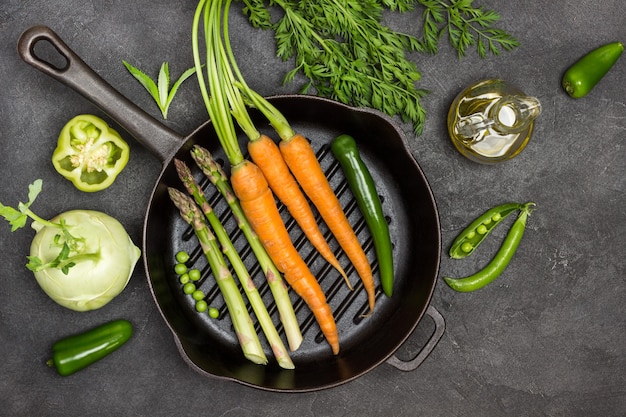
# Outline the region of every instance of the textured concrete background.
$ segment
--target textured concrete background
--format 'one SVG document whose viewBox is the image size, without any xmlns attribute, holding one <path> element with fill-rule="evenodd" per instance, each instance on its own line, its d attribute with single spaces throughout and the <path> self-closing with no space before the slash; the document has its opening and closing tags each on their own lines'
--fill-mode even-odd
<svg viewBox="0 0 626 417">
<path fill-rule="evenodd" d="M 306 416 L 394 415 L 453 416 L 622 416 L 626 414 L 626 334 L 624 237 L 626 233 L 625 163 L 626 113 L 626 59 L 622 59 L 588 97 L 575 102 L 559 86 L 564 69 L 589 49 L 614 40 L 626 41 L 626 23 L 621 0 L 596 2 L 579 0 L 504 2 L 487 0 L 474 2 L 501 13 L 500 27 L 517 37 L 522 46 L 509 53 L 481 60 L 472 53 L 462 60 L 444 43 L 438 56 L 413 56 L 424 76 L 419 85 L 432 91 L 424 101 L 429 113 L 423 136 L 416 138 L 404 124 L 415 157 L 430 181 L 440 212 L 444 252 L 458 231 L 485 209 L 506 201 L 535 201 L 538 205 L 518 252 L 505 274 L 489 287 L 472 294 L 456 294 L 439 281 L 431 304 L 446 318 L 446 333 L 428 359 L 416 370 L 405 374 L 386 364 L 346 385 L 316 393 L 276 394 L 200 377 L 180 359 L 171 337 L 150 296 L 142 267 L 138 267 L 126 290 L 108 306 L 95 312 L 79 314 L 59 307 L 42 293 L 24 264 L 32 232 L 27 229 L 11 234 L 5 224 L 0 232 L 0 258 L 3 266 L 0 304 L 0 415 L 15 416 L 168 416 L 172 415 L 253 416 L 293 415 Z M 190 26 L 196 2 L 50 0 L 43 2 L 4 0 L 0 6 L 0 71 L 3 87 L 0 96 L 0 201 L 11 205 L 24 198 L 28 183 L 44 177 L 44 191 L 37 201 L 37 213 L 47 218 L 74 207 L 100 209 L 120 219 L 136 242 L 141 242 L 142 222 L 151 189 L 162 164 L 132 139 L 132 158 L 123 176 L 109 189 L 96 195 L 81 193 L 55 173 L 49 161 L 59 130 L 72 114 L 101 112 L 77 94 L 20 61 L 15 44 L 22 31 L 35 24 L 48 24 L 98 73 L 158 120 L 161 114 L 144 90 L 123 68 L 122 58 L 153 72 L 166 59 L 175 77 L 191 65 Z M 454 96 L 469 83 L 487 77 L 505 78 L 541 100 L 544 108 L 531 143 L 519 157 L 498 166 L 482 166 L 463 159 L 448 142 L 444 117 Z M 58 337 L 119 317 L 128 317 L 135 324 L 136 336 L 119 354 L 69 378 L 61 379 L 43 365 L 49 347 Z M 240 64 L 251 86 L 266 95 L 297 91 L 297 85 L 281 86 L 281 78 L 292 65 L 276 60 L 271 33 L 253 30 L 239 13 L 233 13 L 233 39 Z M 207 119 L 194 81 L 185 84 L 172 104 L 167 125 L 185 136 Z M 442 259 L 441 274 L 459 276 L 476 271 L 496 249 L 497 237 L 466 262 Z M 417 14 L 388 16 L 392 27 L 417 35 L 421 18 Z M 412 357 L 423 342 L 417 334 L 398 353 Z"/>
</svg>

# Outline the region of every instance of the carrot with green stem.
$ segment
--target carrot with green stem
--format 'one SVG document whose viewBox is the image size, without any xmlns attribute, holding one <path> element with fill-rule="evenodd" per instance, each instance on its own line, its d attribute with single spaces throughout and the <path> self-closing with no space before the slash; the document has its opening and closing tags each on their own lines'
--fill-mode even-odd
<svg viewBox="0 0 626 417">
<path fill-rule="evenodd" d="M 226 47 L 221 41 L 216 53 L 220 54 L 220 76 L 228 80 L 225 87 L 225 92 L 232 110 L 232 114 L 249 139 L 247 148 L 252 160 L 261 170 L 274 194 L 286 207 L 309 241 L 325 260 L 341 274 L 349 288 L 353 289 L 349 279 L 319 228 L 313 212 L 305 196 L 284 160 L 276 143 L 268 136 L 260 133 L 254 126 L 247 111 L 246 105 L 239 89 L 234 84 L 236 80 L 229 63 Z M 223 30 L 224 36 L 228 37 L 228 13 L 230 0 L 224 6 Z"/>
<path fill-rule="evenodd" d="M 279 148 L 284 160 L 304 192 L 313 203 L 342 248 L 354 266 L 362 281 L 368 296 L 368 301 L 371 313 L 375 306 L 375 284 L 370 263 L 361 245 L 321 167 L 313 149 L 307 139 L 294 131 L 282 113 L 264 98 L 249 87 L 246 83 L 238 67 L 231 47 L 227 28 L 224 33 L 226 53 L 237 78 L 234 84 L 246 95 L 251 104 L 263 114 L 281 138 Z"/>
<path fill-rule="evenodd" d="M 174 188 L 168 188 L 169 197 L 179 210 L 183 219 L 192 226 L 213 273 L 214 277 L 226 304 L 236 334 L 245 357 L 256 364 L 267 364 L 267 359 L 253 325 L 242 296 L 232 276 L 220 251 L 215 237 L 204 220 L 202 213 L 192 199 Z"/>
<path fill-rule="evenodd" d="M 235 195 L 228 181 L 226 174 L 208 150 L 196 144 L 191 151 L 191 156 L 204 174 L 217 189 L 230 207 L 231 211 L 257 259 L 266 277 L 271 292 L 275 301 L 290 349 L 294 351 L 298 349 L 303 339 L 291 301 L 280 271 L 276 267 L 246 218 L 239 201 Z"/>
<path fill-rule="evenodd" d="M 176 159 L 174 161 L 177 173 L 187 192 L 191 195 L 209 223 L 224 253 L 232 266 L 250 303 L 275 357 L 281 367 L 287 369 L 293 369 L 294 365 L 275 327 L 264 303 L 248 271 L 222 223 L 213 210 L 204 193 L 194 179 L 190 169 L 183 161 Z"/>
<path fill-rule="evenodd" d="M 334 354 L 339 353 L 338 333 L 332 311 L 319 284 L 293 245 L 283 222 L 268 184 L 260 169 L 253 163 L 243 157 L 235 130 L 231 112 L 237 110 L 230 106 L 227 95 L 231 86 L 228 79 L 224 77 L 223 57 L 220 53 L 221 42 L 221 12 L 224 3 L 220 0 L 200 0 L 194 16 L 192 31 L 192 47 L 198 82 L 208 112 L 219 140 L 231 165 L 231 183 L 247 219 L 265 247 L 271 259 L 297 294 L 305 301 L 313 313 Z M 202 16 L 204 25 L 207 61 L 205 67 L 208 78 L 208 89 L 205 81 L 198 43 L 199 31 L 199 23 Z"/>
</svg>

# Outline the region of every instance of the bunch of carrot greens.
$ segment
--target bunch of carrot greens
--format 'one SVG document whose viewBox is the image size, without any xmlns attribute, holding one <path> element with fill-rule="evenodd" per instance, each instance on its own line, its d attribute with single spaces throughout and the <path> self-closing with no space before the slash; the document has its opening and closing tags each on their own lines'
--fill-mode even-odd
<svg viewBox="0 0 626 417">
<path fill-rule="evenodd" d="M 473 6 L 473 0 L 332 0 L 303 1 L 281 0 L 241 0 L 244 4 L 243 10 L 253 27 L 274 31 L 278 57 L 285 61 L 294 59 L 294 68 L 285 75 L 284 83 L 292 82 L 298 74 L 304 76 L 303 93 L 314 93 L 355 106 L 375 108 L 391 116 L 399 116 L 405 121 L 413 124 L 414 132 L 419 135 L 422 131 L 426 113 L 421 100 L 428 92 L 414 84 L 421 79 L 421 73 L 407 55 L 413 53 L 436 54 L 439 49 L 439 41 L 446 36 L 461 58 L 472 46 L 482 59 L 488 54 L 498 55 L 501 50 L 510 50 L 519 45 L 518 41 L 506 32 L 494 26 L 500 17 L 495 11 Z M 387 10 L 400 13 L 421 12 L 422 33 L 420 37 L 392 30 L 383 23 L 384 14 Z"/>
<path fill-rule="evenodd" d="M 298 349 L 302 337 L 288 295 L 280 290 L 282 276 L 309 307 L 334 354 L 340 350 L 336 323 L 324 292 L 293 244 L 275 202 L 273 191 L 285 205 L 313 245 L 344 278 L 348 286 L 352 289 L 348 278 L 320 232 L 307 200 L 300 187 L 314 204 L 359 274 L 366 290 L 371 312 L 375 305 L 374 282 L 369 262 L 308 141 L 301 135 L 296 133 L 278 110 L 246 84 L 237 66 L 228 35 L 228 14 L 232 0 L 199 0 L 192 26 L 192 47 L 199 86 L 208 113 L 231 168 L 230 185 L 222 170 L 206 149 L 196 145 L 191 152 L 196 163 L 227 200 L 262 267 L 270 284 L 292 350 Z M 170 196 L 187 222 L 192 225 L 222 291 L 246 357 L 256 363 L 266 363 L 266 359 L 259 350 L 258 337 L 250 332 L 248 320 L 241 311 L 241 293 L 225 288 L 224 283 L 233 281 L 217 244 L 218 240 L 238 276 L 254 310 L 268 339 L 281 366 L 288 368 L 293 366 L 271 322 L 247 272 L 226 234 L 187 167 L 180 161 L 176 161 L 178 173 L 190 196 L 170 188 Z M 257 130 L 247 111 L 248 106 L 257 107 L 280 136 L 280 146 Z M 245 158 L 239 144 L 235 122 L 248 138 L 248 148 L 252 161 Z M 202 61 L 199 39 L 202 26 L 205 48 L 206 62 Z M 217 240 L 205 220 L 217 235 Z"/>
</svg>

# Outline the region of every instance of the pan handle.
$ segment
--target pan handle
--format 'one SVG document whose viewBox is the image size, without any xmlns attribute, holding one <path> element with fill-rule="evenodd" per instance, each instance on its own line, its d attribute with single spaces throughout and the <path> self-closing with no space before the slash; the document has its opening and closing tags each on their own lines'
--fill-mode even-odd
<svg viewBox="0 0 626 417">
<path fill-rule="evenodd" d="M 435 326 L 433 333 L 426 344 L 422 348 L 418 354 L 413 359 L 406 361 L 401 360 L 396 356 L 391 357 L 385 362 L 402 371 L 412 371 L 418 368 L 423 361 L 429 356 L 443 335 L 445 328 L 445 321 L 442 315 L 430 304 L 425 313 L 429 315 L 434 322 Z"/>
<path fill-rule="evenodd" d="M 19 38 L 17 46 L 18 52 L 23 61 L 71 88 L 99 107 L 145 147 L 153 153 L 163 162 L 167 161 L 182 146 L 184 139 L 174 131 L 160 123 L 121 94 L 95 72 L 77 55 L 66 44 L 53 30 L 46 26 L 35 26 L 26 30 Z M 45 41 L 52 45 L 64 60 L 65 64 L 59 67 L 36 54 L 35 47 L 39 41 Z"/>
</svg>

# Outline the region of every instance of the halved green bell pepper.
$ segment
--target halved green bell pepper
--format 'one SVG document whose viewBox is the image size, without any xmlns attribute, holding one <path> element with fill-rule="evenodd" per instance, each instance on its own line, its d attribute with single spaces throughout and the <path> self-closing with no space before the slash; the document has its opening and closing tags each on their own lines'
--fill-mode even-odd
<svg viewBox="0 0 626 417">
<path fill-rule="evenodd" d="M 129 161 L 130 147 L 122 138 L 119 133 L 110 127 L 105 121 L 94 115 L 84 114 L 75 117 L 66 124 L 59 135 L 57 146 L 52 156 L 53 165 L 58 172 L 73 183 L 79 190 L 90 192 L 100 191 L 110 186 Z"/>
</svg>

